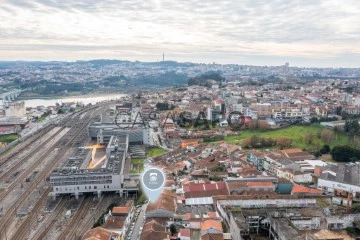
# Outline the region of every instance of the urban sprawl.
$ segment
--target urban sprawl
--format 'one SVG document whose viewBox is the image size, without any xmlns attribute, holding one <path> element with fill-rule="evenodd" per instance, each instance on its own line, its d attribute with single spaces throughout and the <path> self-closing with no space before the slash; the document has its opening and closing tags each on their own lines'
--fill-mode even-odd
<svg viewBox="0 0 360 240">
<path fill-rule="evenodd" d="M 0 239 L 45 239 L 208 240 L 255 240 L 259 239 L 294 240 L 357 239 L 360 235 L 360 69 L 308 68 L 289 67 L 289 63 L 275 67 L 209 64 L 178 63 L 169 61 L 149 63 L 107 60 L 98 60 L 71 63 L 57 62 L 42 63 L 10 62 L 0 64 L 0 154 Z M 63 101 L 50 106 L 27 107 L 26 100 L 43 96 L 67 97 L 71 94 L 108 94 L 121 93 L 118 98 L 85 105 L 82 101 Z M 141 172 L 150 167 L 160 168 L 167 175 L 164 189 L 155 202 L 148 201 L 140 182 Z"/>
</svg>

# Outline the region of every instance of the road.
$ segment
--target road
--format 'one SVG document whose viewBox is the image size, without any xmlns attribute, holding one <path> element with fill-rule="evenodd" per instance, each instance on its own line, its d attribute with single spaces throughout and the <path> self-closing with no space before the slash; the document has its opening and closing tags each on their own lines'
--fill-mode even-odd
<svg viewBox="0 0 360 240">
<path fill-rule="evenodd" d="M 132 237 L 131 235 L 131 240 L 136 240 L 140 239 L 140 237 L 139 233 L 140 227 L 143 227 L 144 225 L 145 219 L 144 221 L 144 216 L 148 203 L 142 205 L 141 210 L 137 219 L 136 223 L 134 227 Z"/>
</svg>

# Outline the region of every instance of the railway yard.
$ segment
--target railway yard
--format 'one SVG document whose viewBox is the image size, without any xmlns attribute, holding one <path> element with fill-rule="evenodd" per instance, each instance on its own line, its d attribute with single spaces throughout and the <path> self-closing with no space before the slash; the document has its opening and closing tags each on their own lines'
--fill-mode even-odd
<svg viewBox="0 0 360 240">
<path fill-rule="evenodd" d="M 0 156 L 0 239 L 79 239 L 96 221 L 112 202 L 121 201 L 119 195 L 111 192 L 102 194 L 99 199 L 97 195 L 89 194 L 84 194 L 77 199 L 73 196 L 68 195 L 59 197 L 55 199 L 51 196 L 51 188 L 49 182 L 49 175 L 56 168 L 62 166 L 67 158 L 71 156 L 79 146 L 86 144 L 89 140 L 86 127 L 104 110 L 107 103 L 103 103 L 84 108 L 66 116 L 60 121 L 40 130 L 32 136 L 20 143 L 12 149 Z"/>
</svg>

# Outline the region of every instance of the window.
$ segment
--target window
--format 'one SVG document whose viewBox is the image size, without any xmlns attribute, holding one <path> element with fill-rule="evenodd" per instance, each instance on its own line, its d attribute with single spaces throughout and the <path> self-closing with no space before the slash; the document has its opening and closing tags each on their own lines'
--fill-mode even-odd
<svg viewBox="0 0 360 240">
<path fill-rule="evenodd" d="M 79 187 L 76 188 L 79 190 Z"/>
<path fill-rule="evenodd" d="M 107 185 L 108 190 L 109 189 L 109 185 Z"/>
<path fill-rule="evenodd" d="M 58 188 L 56 188 L 56 191 L 58 191 Z"/>
<path fill-rule="evenodd" d="M 85 191 L 87 189 L 86 185 L 85 187 Z"/>
<path fill-rule="evenodd" d="M 94 186 L 94 189 L 97 189 L 97 186 Z"/>
<path fill-rule="evenodd" d="M 91 186 L 89 186 L 89 189 L 91 189 Z"/>
</svg>

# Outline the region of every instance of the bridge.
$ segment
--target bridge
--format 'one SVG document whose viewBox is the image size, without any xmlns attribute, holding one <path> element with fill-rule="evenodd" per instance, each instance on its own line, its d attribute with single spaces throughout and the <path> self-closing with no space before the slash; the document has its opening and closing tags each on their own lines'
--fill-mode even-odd
<svg viewBox="0 0 360 240">
<path fill-rule="evenodd" d="M 10 102 L 14 100 L 15 100 L 15 98 L 19 96 L 23 90 L 14 90 L 12 91 L 3 93 L 0 95 L 0 99 L 4 105 L 5 102 Z"/>
</svg>

